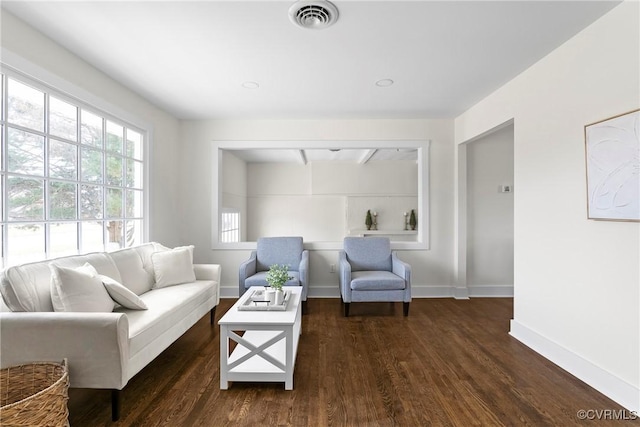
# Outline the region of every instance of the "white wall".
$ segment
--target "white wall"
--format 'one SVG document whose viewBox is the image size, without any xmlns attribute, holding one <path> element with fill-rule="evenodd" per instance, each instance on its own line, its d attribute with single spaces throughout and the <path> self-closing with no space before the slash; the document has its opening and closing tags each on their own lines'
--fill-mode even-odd
<svg viewBox="0 0 640 427">
<path fill-rule="evenodd" d="M 515 300 L 511 334 L 613 399 L 634 410 L 640 410 L 640 329 L 639 294 L 640 224 L 627 222 L 587 221 L 585 170 L 584 125 L 640 107 L 640 3 L 627 0 L 516 78 L 454 120 L 456 143 L 463 143 L 513 118 L 514 122 Z"/>
<path fill-rule="evenodd" d="M 514 281 L 513 250 L 514 232 L 513 200 L 514 193 L 501 192 L 500 186 L 506 185 L 513 186 L 513 126 L 509 126 L 468 144 L 467 151 L 467 284 L 470 295 L 482 295 L 485 288 L 502 289 L 502 295 L 511 294 Z"/>
<path fill-rule="evenodd" d="M 197 261 L 210 261 L 222 264 L 222 279 L 223 295 L 230 296 L 237 295 L 238 265 L 250 255 L 248 250 L 211 250 L 211 222 L 217 213 L 212 212 L 211 188 L 212 174 L 216 171 L 211 163 L 212 153 L 212 141 L 249 140 L 253 141 L 298 140 L 431 140 L 430 153 L 430 202 L 431 234 L 429 250 L 403 251 L 399 256 L 413 265 L 415 296 L 436 295 L 451 295 L 453 236 L 453 159 L 454 149 L 452 120 L 203 120 L 182 122 L 181 170 L 189 172 L 181 175 L 181 208 L 184 215 L 191 219 L 182 223 L 182 237 L 196 246 L 195 256 Z M 339 295 L 337 274 L 329 272 L 329 266 L 336 263 L 338 253 L 333 250 L 315 250 L 310 255 L 310 295 Z M 193 186 L 201 190 L 196 193 L 192 191 Z"/>
<path fill-rule="evenodd" d="M 11 66 L 29 66 L 29 70 L 20 69 L 42 79 L 42 74 L 48 74 L 43 82 L 56 86 L 59 81 L 71 94 L 92 105 L 95 98 L 100 102 L 99 107 L 126 120 L 134 120 L 134 124 L 146 124 L 151 132 L 152 139 L 149 145 L 150 151 L 149 163 L 151 167 L 149 216 L 150 222 L 149 238 L 171 246 L 184 243 L 180 238 L 177 217 L 177 201 L 178 183 L 175 176 L 179 174 L 174 160 L 178 157 L 179 145 L 179 124 L 177 120 L 82 60 L 3 9 L 1 14 L 1 32 L 0 43 L 5 52 L 1 60 Z M 9 53 L 18 57 L 10 57 Z"/>
<path fill-rule="evenodd" d="M 222 188 L 221 201 L 222 207 L 240 211 L 240 240 L 247 240 L 247 165 L 245 161 L 239 158 L 229 151 L 222 152 L 223 159 L 222 176 L 221 184 Z"/>
<path fill-rule="evenodd" d="M 314 177 L 312 164 L 274 163 L 249 163 L 248 168 L 248 211 L 247 236 L 249 241 L 256 241 L 259 237 L 280 236 L 302 236 L 305 241 L 336 241 L 341 239 L 345 223 L 345 202 L 342 196 L 329 194 L 317 195 L 311 190 Z"/>
<path fill-rule="evenodd" d="M 296 163 L 251 163 L 247 164 L 248 188 L 248 207 L 247 240 L 254 241 L 259 237 L 285 235 L 301 235 L 306 241 L 337 242 L 352 232 L 365 229 L 365 217 L 367 209 L 377 213 L 378 229 L 392 232 L 403 228 L 403 211 L 409 211 L 418 207 L 418 167 L 416 161 L 378 161 L 361 164 L 356 162 L 320 161 L 306 164 Z M 411 235 L 412 240 L 416 241 L 416 235 Z M 392 236 L 392 240 L 397 240 L 397 236 Z"/>
</svg>

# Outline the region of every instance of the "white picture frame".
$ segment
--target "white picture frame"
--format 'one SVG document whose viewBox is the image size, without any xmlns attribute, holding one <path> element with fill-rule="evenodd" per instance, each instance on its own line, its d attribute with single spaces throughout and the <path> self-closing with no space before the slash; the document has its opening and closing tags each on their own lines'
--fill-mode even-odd
<svg viewBox="0 0 640 427">
<path fill-rule="evenodd" d="M 640 109 L 632 111 L 602 120 L 585 126 L 585 142 L 587 197 L 587 218 L 595 220 L 622 221 L 640 221 Z"/>
</svg>

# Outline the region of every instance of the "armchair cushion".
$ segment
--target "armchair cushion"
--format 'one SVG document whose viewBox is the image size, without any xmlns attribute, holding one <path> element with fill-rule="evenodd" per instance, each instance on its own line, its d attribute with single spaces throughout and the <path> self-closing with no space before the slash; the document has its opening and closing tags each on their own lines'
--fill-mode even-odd
<svg viewBox="0 0 640 427">
<path fill-rule="evenodd" d="M 294 271 L 298 271 L 301 260 L 303 249 L 303 241 L 302 237 L 293 236 L 295 237 L 275 237 L 259 238 L 257 242 L 257 271 L 267 271 L 272 264 L 283 264 L 289 266 L 289 270 Z"/>
<path fill-rule="evenodd" d="M 352 273 L 350 286 L 352 290 L 357 290 L 361 291 L 370 290 L 400 290 L 405 289 L 405 280 L 397 275 L 387 271 L 360 271 Z"/>
<path fill-rule="evenodd" d="M 266 280 L 267 272 L 265 271 L 261 271 L 249 277 L 245 281 L 245 286 L 247 289 L 252 286 L 269 286 Z M 294 278 L 288 281 L 282 286 L 300 286 L 299 272 L 295 271 L 289 271 L 289 276 Z"/>
<path fill-rule="evenodd" d="M 391 249 L 389 238 L 379 237 L 369 237 L 365 238 L 357 237 L 348 237 L 344 239 L 344 251 L 346 252 L 347 258 L 351 266 L 352 271 L 392 271 Z"/>
</svg>

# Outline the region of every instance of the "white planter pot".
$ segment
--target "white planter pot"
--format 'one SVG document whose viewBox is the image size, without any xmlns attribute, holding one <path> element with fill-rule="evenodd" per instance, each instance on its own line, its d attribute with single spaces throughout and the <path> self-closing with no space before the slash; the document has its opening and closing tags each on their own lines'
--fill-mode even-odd
<svg viewBox="0 0 640 427">
<path fill-rule="evenodd" d="M 280 305 L 283 303 L 284 297 L 284 292 L 281 290 L 279 290 L 275 292 L 275 303 L 276 305 Z"/>
<path fill-rule="evenodd" d="M 265 291 L 266 296 L 269 301 L 270 306 L 271 305 L 275 304 L 276 300 L 276 291 L 272 289 L 269 289 Z"/>
</svg>

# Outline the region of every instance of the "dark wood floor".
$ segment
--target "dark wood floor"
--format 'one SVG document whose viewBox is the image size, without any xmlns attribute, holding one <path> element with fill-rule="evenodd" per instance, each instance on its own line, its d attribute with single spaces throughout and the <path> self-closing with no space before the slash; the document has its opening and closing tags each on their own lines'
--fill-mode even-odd
<svg viewBox="0 0 640 427">
<path fill-rule="evenodd" d="M 622 410 L 618 405 L 537 354 L 508 335 L 512 309 L 512 299 L 413 299 L 409 317 L 403 317 L 401 304 L 378 303 L 352 304 L 350 317 L 344 319 L 338 299 L 310 299 L 303 320 L 303 331 L 298 352 L 293 391 L 285 391 L 282 383 L 234 383 L 226 392 L 219 389 L 219 331 L 206 316 L 147 367 L 132 379 L 122 393 L 122 418 L 117 424 L 110 421 L 110 392 L 102 390 L 70 390 L 70 421 L 72 426 L 252 426 L 257 425 L 334 426 L 505 426 L 640 425 L 639 421 L 582 421 L 576 415 L 579 410 Z M 217 320 L 235 301 L 223 299 L 217 311 Z"/>
</svg>

